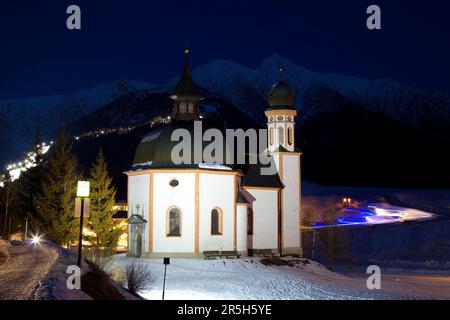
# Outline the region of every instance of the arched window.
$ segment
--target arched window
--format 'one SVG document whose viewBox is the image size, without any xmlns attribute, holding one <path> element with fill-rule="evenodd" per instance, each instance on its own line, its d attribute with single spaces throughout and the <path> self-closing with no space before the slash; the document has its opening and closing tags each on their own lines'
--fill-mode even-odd
<svg viewBox="0 0 450 320">
<path fill-rule="evenodd" d="M 250 208 L 248 208 L 247 213 L 247 217 L 248 221 L 247 222 L 247 234 L 249 235 L 253 235 L 253 220 L 254 222 L 253 210 Z"/>
<path fill-rule="evenodd" d="M 272 126 L 269 130 L 269 143 L 272 147 L 273 143 L 273 130 Z"/>
<path fill-rule="evenodd" d="M 170 208 L 170 209 L 168 213 L 167 220 L 167 236 L 181 236 L 181 212 L 178 208 L 174 207 Z"/>
<path fill-rule="evenodd" d="M 217 208 L 214 208 L 211 212 L 211 235 L 222 235 L 222 213 L 221 209 Z"/>
<path fill-rule="evenodd" d="M 284 144 L 284 131 L 283 127 L 279 127 L 278 130 L 278 135 L 279 143 L 280 145 Z"/>
<path fill-rule="evenodd" d="M 291 145 L 293 144 L 293 132 L 292 127 L 289 127 L 288 130 L 288 144 Z"/>
<path fill-rule="evenodd" d="M 180 102 L 180 113 L 184 114 L 185 113 L 187 112 L 187 107 L 186 103 L 182 102 L 181 104 Z"/>
</svg>

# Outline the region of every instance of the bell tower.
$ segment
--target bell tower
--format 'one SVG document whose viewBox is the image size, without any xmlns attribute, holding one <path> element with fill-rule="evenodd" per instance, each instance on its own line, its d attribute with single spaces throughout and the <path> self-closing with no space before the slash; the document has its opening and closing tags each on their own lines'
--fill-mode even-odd
<svg viewBox="0 0 450 320">
<path fill-rule="evenodd" d="M 266 109 L 265 114 L 267 118 L 268 134 L 268 149 L 269 153 L 273 158 L 278 171 L 278 175 L 284 187 L 279 192 L 279 213 L 278 217 L 279 237 L 279 249 L 283 255 L 288 254 L 302 254 L 301 235 L 301 230 L 300 226 L 301 220 L 301 153 L 295 146 L 295 119 L 297 112 L 295 105 L 295 96 L 294 92 L 284 80 L 280 79 L 271 89 L 268 95 L 269 108 Z M 280 67 L 280 73 L 283 74 L 284 68 Z"/>
<path fill-rule="evenodd" d="M 200 91 L 194 82 L 189 68 L 188 57 L 190 49 L 186 47 L 184 51 L 185 55 L 185 62 L 182 75 L 177 84 L 170 98 L 173 100 L 173 105 L 171 115 L 171 117 L 177 121 L 194 121 L 199 119 L 200 115 L 199 101 L 204 98 L 200 95 Z"/>
<path fill-rule="evenodd" d="M 269 108 L 264 112 L 267 118 L 268 132 L 268 149 L 270 153 L 272 153 L 277 150 L 283 150 L 293 152 L 295 149 L 295 118 L 297 114 L 295 106 L 295 96 L 293 91 L 285 81 L 281 80 L 273 85 L 268 95 Z M 280 67 L 280 73 L 284 73 L 284 68 Z"/>
</svg>

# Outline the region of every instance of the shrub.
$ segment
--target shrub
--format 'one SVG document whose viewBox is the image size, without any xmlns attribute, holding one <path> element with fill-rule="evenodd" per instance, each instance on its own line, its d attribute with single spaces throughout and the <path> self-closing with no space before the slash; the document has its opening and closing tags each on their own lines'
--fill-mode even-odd
<svg viewBox="0 0 450 320">
<path fill-rule="evenodd" d="M 8 243 L 2 240 L 0 240 L 0 264 L 1 264 L 9 258 Z"/>
<path fill-rule="evenodd" d="M 151 283 L 153 279 L 149 269 L 148 265 L 141 262 L 139 262 L 135 259 L 133 259 L 132 263 L 128 264 L 125 269 L 127 286 L 129 292 L 135 295 L 144 288 Z"/>
<path fill-rule="evenodd" d="M 113 252 L 106 248 L 91 247 L 87 248 L 83 248 L 83 257 L 87 260 L 94 264 L 101 270 L 105 272 L 107 272 L 110 268 L 113 262 Z"/>
</svg>

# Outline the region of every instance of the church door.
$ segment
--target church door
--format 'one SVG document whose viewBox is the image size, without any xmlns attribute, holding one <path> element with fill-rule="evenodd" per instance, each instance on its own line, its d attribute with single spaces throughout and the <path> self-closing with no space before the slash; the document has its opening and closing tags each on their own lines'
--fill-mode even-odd
<svg viewBox="0 0 450 320">
<path fill-rule="evenodd" d="M 139 258 L 140 256 L 141 258 L 142 250 L 142 238 L 141 234 L 138 234 L 136 240 L 136 246 L 135 257 Z"/>
</svg>

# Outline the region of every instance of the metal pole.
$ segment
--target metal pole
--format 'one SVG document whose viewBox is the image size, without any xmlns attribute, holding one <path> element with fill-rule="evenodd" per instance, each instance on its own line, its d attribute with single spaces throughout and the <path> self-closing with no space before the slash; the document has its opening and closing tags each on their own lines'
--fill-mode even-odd
<svg viewBox="0 0 450 320">
<path fill-rule="evenodd" d="M 84 204 L 84 200 L 85 199 L 81 198 L 80 221 L 79 240 L 78 246 L 77 265 L 77 266 L 81 268 L 81 262 L 82 244 L 82 239 L 83 227 L 84 213 L 83 215 Z"/>
<path fill-rule="evenodd" d="M 165 263 L 164 276 L 163 285 L 162 300 L 164 300 L 165 292 L 165 288 L 166 274 L 166 270 L 167 266 Z"/>
<path fill-rule="evenodd" d="M 28 222 L 28 218 L 25 218 L 25 231 L 24 240 L 27 240 L 27 236 Z"/>
<path fill-rule="evenodd" d="M 12 218 L 10 214 L 9 216 L 9 220 L 8 235 L 8 240 L 11 240 L 11 226 Z"/>
</svg>

